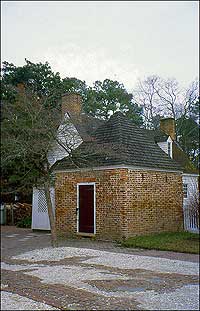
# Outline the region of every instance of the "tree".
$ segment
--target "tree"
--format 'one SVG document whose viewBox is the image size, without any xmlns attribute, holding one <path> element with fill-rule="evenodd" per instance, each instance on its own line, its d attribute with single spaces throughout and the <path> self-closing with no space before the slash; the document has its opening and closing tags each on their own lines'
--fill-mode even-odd
<svg viewBox="0 0 200 311">
<path fill-rule="evenodd" d="M 188 87 L 183 92 L 182 97 L 182 101 L 180 117 L 176 121 L 176 130 L 179 137 L 179 143 L 185 152 L 196 167 L 199 167 L 199 156 L 200 152 L 199 147 L 199 83 L 197 79 L 192 81 Z"/>
<path fill-rule="evenodd" d="M 83 81 L 74 77 L 66 77 L 62 80 L 59 73 L 54 73 L 51 68 L 48 62 L 42 63 L 34 63 L 26 59 L 25 58 L 26 65 L 18 67 L 11 63 L 3 62 L 2 75 L 2 98 L 11 101 L 15 100 L 16 93 L 13 87 L 19 84 L 23 84 L 31 90 L 33 94 L 37 94 L 40 98 L 44 96 L 49 98 L 45 103 L 46 105 L 55 106 L 53 107 L 60 105 L 61 96 L 65 93 L 77 92 L 83 97 L 83 111 L 87 113 L 91 113 L 93 116 L 106 119 L 118 109 L 116 104 L 120 104 L 119 110 L 126 114 L 129 119 L 133 120 L 136 124 L 141 125 L 142 121 L 141 114 L 141 108 L 137 105 L 133 99 L 133 95 L 127 92 L 123 84 L 120 84 L 119 82 L 106 79 L 102 82 L 97 80 L 92 87 L 88 86 L 85 81 Z"/>
<path fill-rule="evenodd" d="M 154 129 L 153 118 L 158 114 L 159 116 L 159 112 L 157 108 L 158 106 L 158 98 L 156 90 L 158 89 L 158 85 L 161 78 L 155 75 L 152 75 L 143 80 L 139 79 L 138 80 L 136 87 L 133 93 L 136 101 L 139 106 L 142 107 L 142 112 L 144 124 L 144 127 L 150 129 Z"/>
<path fill-rule="evenodd" d="M 59 72 L 54 73 L 51 68 L 48 62 L 43 63 L 37 63 L 35 64 L 26 59 L 25 60 L 26 64 L 23 66 L 16 67 L 13 63 L 3 62 L 2 75 L 2 99 L 11 99 L 11 94 L 15 96 L 17 94 L 13 92 L 13 86 L 17 86 L 18 84 L 22 84 L 29 88 L 32 93 L 37 94 L 40 98 L 44 97 L 48 97 L 48 101 L 44 103 L 46 104 L 56 106 L 63 92 L 62 87 L 62 83 Z"/>
<path fill-rule="evenodd" d="M 89 89 L 89 88 L 86 83 L 86 82 L 81 80 L 74 77 L 67 77 L 62 80 L 62 85 L 63 93 L 78 93 L 82 96 L 83 100 L 83 101 L 87 100 L 87 93 Z"/>
<path fill-rule="evenodd" d="M 196 122 L 199 118 L 199 83 L 197 79 L 191 82 L 191 84 L 185 89 L 180 87 L 178 81 L 174 78 L 170 78 L 164 79 L 156 75 L 152 75 L 147 77 L 143 80 L 139 79 L 137 83 L 136 87 L 133 93 L 137 102 L 139 106 L 143 107 L 143 113 L 144 123 L 145 127 L 150 128 L 152 127 L 152 120 L 158 115 L 165 117 L 173 117 L 175 120 L 183 116 L 192 117 Z"/>
<path fill-rule="evenodd" d="M 127 92 L 123 84 L 119 83 L 118 81 L 114 81 L 106 78 L 103 82 L 97 80 L 94 84 L 93 87 L 88 89 L 87 98 L 84 104 L 84 110 L 94 116 L 104 119 L 108 119 L 115 111 L 119 110 L 123 113 L 136 124 L 141 125 L 142 121 L 141 114 L 141 108 L 134 102 L 132 94 Z"/>
<path fill-rule="evenodd" d="M 14 191 L 26 189 L 27 185 L 36 186 L 40 185 L 44 186 L 50 223 L 52 240 L 52 245 L 56 247 L 56 234 L 55 221 L 50 194 L 50 188 L 53 181 L 52 174 L 52 170 L 48 158 L 49 152 L 57 146 L 64 149 L 69 155 L 77 142 L 75 137 L 76 133 L 72 131 L 71 122 L 67 119 L 59 126 L 61 122 L 61 111 L 56 107 L 49 106 L 46 102 L 49 99 L 45 97 L 39 97 L 31 92 L 26 90 L 22 93 L 18 94 L 15 102 L 3 101 L 2 106 L 2 135 L 1 143 L 2 147 L 1 158 L 2 169 L 7 173 L 8 178 L 14 181 L 12 185 Z M 8 167 L 12 168 L 9 175 Z M 16 169 L 16 174 L 14 168 Z"/>
<path fill-rule="evenodd" d="M 149 129 L 155 129 L 159 128 L 159 122 L 162 117 L 173 117 L 176 122 L 176 126 L 177 136 L 179 136 L 179 142 L 184 151 L 195 165 L 198 166 L 199 158 L 199 129 L 198 125 L 199 121 L 199 83 L 197 79 L 194 81 L 185 89 L 180 88 L 178 81 L 173 78 L 164 79 L 158 76 L 152 75 L 143 80 L 139 80 L 135 89 L 134 94 L 137 104 L 143 108 L 143 112 L 144 126 Z"/>
<path fill-rule="evenodd" d="M 184 94 L 184 107 L 182 115 L 186 116 L 191 118 L 198 123 L 199 123 L 199 82 L 197 79 L 191 82 L 191 83 L 185 91 Z"/>
<path fill-rule="evenodd" d="M 180 96 L 181 94 L 181 90 L 178 81 L 174 78 L 162 79 L 160 78 L 158 87 L 156 88 L 156 92 L 158 96 L 159 106 L 160 104 L 161 109 L 165 115 L 172 117 L 176 120 L 181 114 L 181 100 Z"/>
<path fill-rule="evenodd" d="M 143 108 L 143 112 L 144 124 L 146 128 L 153 129 L 155 128 L 154 123 L 155 120 L 158 119 L 158 116 L 162 117 L 166 116 L 167 117 L 172 117 L 176 119 L 181 116 L 181 90 L 178 83 L 175 79 L 162 79 L 160 76 L 152 75 L 143 80 L 139 80 L 135 89 L 134 93 L 137 103 Z"/>
<path fill-rule="evenodd" d="M 184 151 L 195 165 L 197 168 L 199 165 L 199 155 L 200 151 L 199 146 L 199 126 L 193 119 L 188 117 L 182 116 L 181 118 L 177 119 L 176 124 L 177 137 L 179 138 L 179 143 L 182 148 Z"/>
</svg>

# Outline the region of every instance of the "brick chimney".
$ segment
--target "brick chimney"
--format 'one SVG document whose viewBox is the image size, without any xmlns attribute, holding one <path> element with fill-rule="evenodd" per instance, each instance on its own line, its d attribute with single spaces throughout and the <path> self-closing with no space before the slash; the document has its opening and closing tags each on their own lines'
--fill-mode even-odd
<svg viewBox="0 0 200 311">
<path fill-rule="evenodd" d="M 170 136 L 173 140 L 176 140 L 176 135 L 175 122 L 174 118 L 165 118 L 160 120 L 160 130 L 161 130 L 166 134 Z"/>
<path fill-rule="evenodd" d="M 67 93 L 62 96 L 62 114 L 64 117 L 65 113 L 70 113 L 68 114 L 72 117 L 77 117 L 79 116 L 81 112 L 82 102 L 82 98 L 80 94 L 76 93 Z"/>
</svg>

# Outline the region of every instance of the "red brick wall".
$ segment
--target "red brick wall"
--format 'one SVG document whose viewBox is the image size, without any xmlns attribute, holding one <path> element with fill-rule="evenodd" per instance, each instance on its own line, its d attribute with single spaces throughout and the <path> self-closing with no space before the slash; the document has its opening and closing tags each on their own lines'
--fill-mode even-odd
<svg viewBox="0 0 200 311">
<path fill-rule="evenodd" d="M 77 200 L 77 183 L 86 182 L 96 182 L 96 237 L 102 239 L 119 239 L 123 237 L 132 236 L 136 234 L 146 234 L 152 232 L 171 231 L 175 231 L 180 229 L 182 222 L 182 182 L 181 178 L 178 174 L 172 173 L 145 171 L 147 172 L 137 171 L 133 171 L 126 169 L 112 169 L 106 170 L 79 172 L 57 173 L 56 184 L 56 221 L 58 232 L 67 236 L 75 236 L 77 229 L 77 218 L 76 214 Z"/>
<path fill-rule="evenodd" d="M 183 198 L 182 193 L 182 176 L 176 173 L 149 171 L 136 171 L 130 170 L 128 174 L 129 176 L 129 185 L 127 191 L 128 210 L 127 215 L 128 222 L 127 231 L 127 236 L 130 236 L 134 234 L 143 234 L 155 232 L 172 231 L 178 231 L 183 228 L 183 217 L 182 202 Z"/>
<path fill-rule="evenodd" d="M 86 182 L 96 182 L 96 234 L 97 238 L 112 239 L 116 239 L 123 235 L 123 214 L 125 209 L 126 199 L 126 189 L 125 185 L 127 182 L 127 170 L 123 169 L 118 170 L 95 171 L 80 173 L 81 172 L 67 173 L 61 173 L 57 174 L 56 183 L 56 218 L 57 228 L 60 233 L 64 233 L 71 236 L 75 235 L 77 230 L 76 210 L 77 204 L 77 183 Z"/>
</svg>

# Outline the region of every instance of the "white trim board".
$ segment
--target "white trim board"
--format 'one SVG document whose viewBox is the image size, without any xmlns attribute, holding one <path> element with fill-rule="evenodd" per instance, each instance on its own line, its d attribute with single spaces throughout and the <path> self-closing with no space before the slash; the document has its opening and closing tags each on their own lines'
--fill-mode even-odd
<svg viewBox="0 0 200 311">
<path fill-rule="evenodd" d="M 114 166 L 114 165 L 112 166 L 107 166 L 95 167 L 87 168 L 73 169 L 69 169 L 57 170 L 53 171 L 56 173 L 67 172 L 78 172 L 102 170 L 119 169 L 140 170 L 143 171 L 150 171 L 167 172 L 172 172 L 180 174 L 184 173 L 182 172 L 184 171 L 174 170 L 170 170 L 154 168 L 142 167 L 135 166 L 123 165 L 118 165 Z"/>
<path fill-rule="evenodd" d="M 188 173 L 184 173 L 181 175 L 189 177 L 198 177 L 199 175 L 200 174 L 196 174 L 192 173 L 194 174 Z"/>
<path fill-rule="evenodd" d="M 77 233 L 82 233 L 80 232 L 79 231 L 79 186 L 82 185 L 93 185 L 94 187 L 94 233 L 92 234 L 96 234 L 96 183 L 94 182 L 83 182 L 81 183 L 77 183 Z"/>
</svg>

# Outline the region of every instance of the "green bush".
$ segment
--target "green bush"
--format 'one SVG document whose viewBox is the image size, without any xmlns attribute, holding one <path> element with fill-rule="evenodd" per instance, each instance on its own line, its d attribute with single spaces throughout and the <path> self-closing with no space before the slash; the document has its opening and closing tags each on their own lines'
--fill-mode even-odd
<svg viewBox="0 0 200 311">
<path fill-rule="evenodd" d="M 31 228 L 31 217 L 27 217 L 17 222 L 16 226 L 22 228 Z"/>
</svg>

